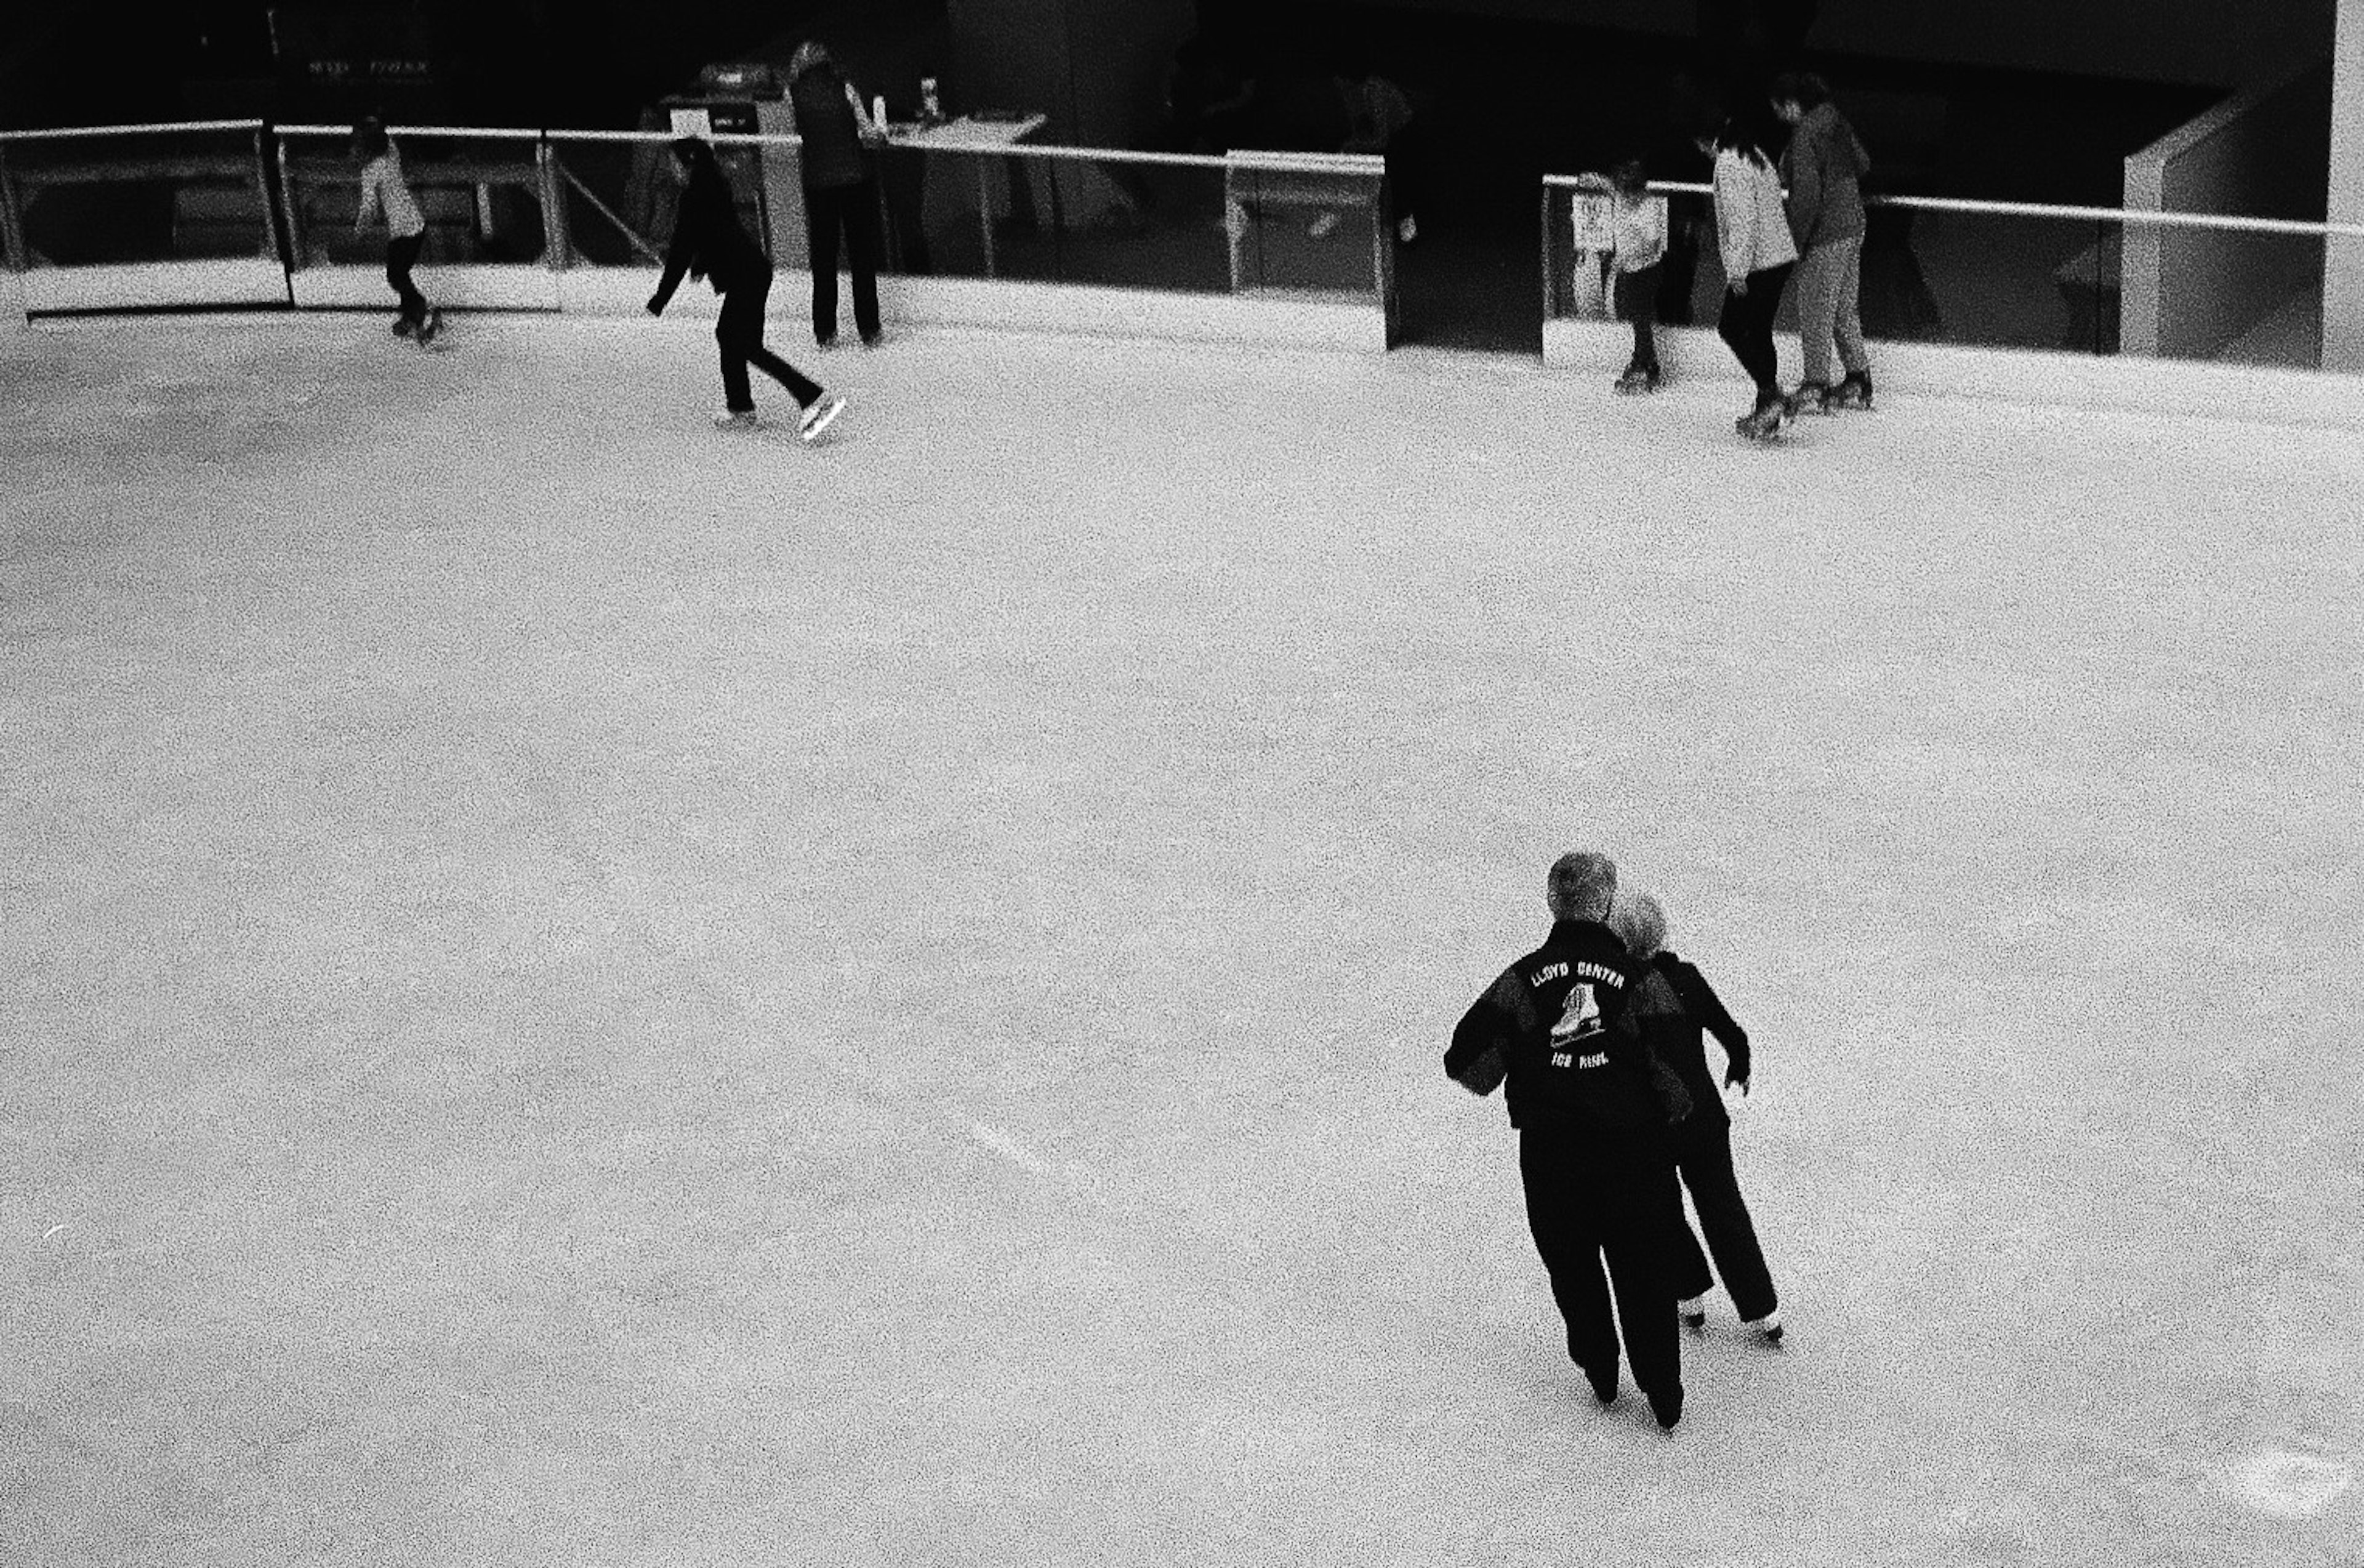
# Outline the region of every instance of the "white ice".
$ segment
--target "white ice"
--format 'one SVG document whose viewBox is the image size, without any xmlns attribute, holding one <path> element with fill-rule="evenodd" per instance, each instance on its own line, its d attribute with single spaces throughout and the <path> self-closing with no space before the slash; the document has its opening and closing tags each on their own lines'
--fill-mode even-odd
<svg viewBox="0 0 2364 1568">
<path fill-rule="evenodd" d="M 1771 450 L 1735 440 L 1736 383 L 1632 400 L 1523 361 L 1413 352 L 1377 361 L 930 332 L 804 360 L 853 405 L 822 446 L 712 432 L 713 349 L 700 324 L 462 317 L 439 357 L 356 317 L 98 321 L 11 334 L 0 350 L 0 1562 L 152 1564 L 2352 1564 L 2364 1558 L 2358 939 L 2364 454 L 2352 432 L 1976 403 L 1889 384 L 1878 415 L 1815 424 Z M 1600 1412 L 1568 1362 L 1523 1218 L 1504 1113 L 1446 1082 L 1438 1057 L 1460 1008 L 1544 929 L 1544 868 L 1578 846 L 1609 849 L 1753 1031 L 1760 1068 L 1734 1142 L 1792 1326 L 1786 1352 L 1750 1345 L 1720 1295 L 1671 1440 L 1633 1398 Z"/>
</svg>

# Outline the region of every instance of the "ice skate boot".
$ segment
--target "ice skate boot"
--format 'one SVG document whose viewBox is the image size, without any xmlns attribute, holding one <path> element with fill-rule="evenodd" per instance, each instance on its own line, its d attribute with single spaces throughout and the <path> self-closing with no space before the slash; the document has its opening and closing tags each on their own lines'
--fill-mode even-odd
<svg viewBox="0 0 2364 1568">
<path fill-rule="evenodd" d="M 711 417 L 716 429 L 726 431 L 753 431 L 759 428 L 758 415 L 753 409 L 739 410 L 725 408 L 716 412 Z"/>
<path fill-rule="evenodd" d="M 1655 392 L 1661 386 L 1663 379 L 1660 370 L 1655 365 L 1632 364 L 1628 366 L 1614 384 L 1614 390 L 1622 395 L 1638 395 Z"/>
<path fill-rule="evenodd" d="M 398 338 L 409 339 L 414 336 L 416 329 L 415 324 L 407 317 L 398 316 L 390 325 L 391 333 Z"/>
<path fill-rule="evenodd" d="M 441 330 L 440 311 L 430 306 L 412 335 L 415 340 L 422 347 L 430 346 Z"/>
<path fill-rule="evenodd" d="M 1868 373 L 1848 373 L 1832 393 L 1831 406 L 1843 410 L 1868 411 L 1873 407 L 1873 386 Z"/>
<path fill-rule="evenodd" d="M 846 404 L 843 397 L 825 394 L 808 407 L 799 422 L 799 436 L 807 444 L 817 440 L 821 434 L 844 410 Z"/>
<path fill-rule="evenodd" d="M 1588 1368 L 1583 1369 L 1598 1403 L 1604 1407 L 1613 1406 L 1618 1399 L 1620 1391 L 1617 1371 L 1613 1366 L 1603 1371 Z"/>
<path fill-rule="evenodd" d="M 1760 395 L 1753 411 L 1734 421 L 1738 433 L 1754 441 L 1767 442 L 1778 440 L 1786 413 L 1786 403 L 1779 392 L 1771 392 Z"/>
<path fill-rule="evenodd" d="M 1801 384 L 1786 400 L 1785 418 L 1793 420 L 1803 415 L 1822 415 L 1829 412 L 1830 389 L 1823 383 L 1808 381 Z"/>
<path fill-rule="evenodd" d="M 1745 1326 L 1755 1331 L 1764 1344 L 1772 1348 L 1779 1348 L 1784 1339 L 1784 1328 L 1778 1309 L 1760 1318 L 1748 1321 Z"/>
<path fill-rule="evenodd" d="M 1652 1391 L 1646 1396 L 1653 1414 L 1663 1430 L 1670 1434 L 1680 1420 L 1684 1400 L 1684 1392 L 1678 1384 L 1670 1389 Z"/>
</svg>

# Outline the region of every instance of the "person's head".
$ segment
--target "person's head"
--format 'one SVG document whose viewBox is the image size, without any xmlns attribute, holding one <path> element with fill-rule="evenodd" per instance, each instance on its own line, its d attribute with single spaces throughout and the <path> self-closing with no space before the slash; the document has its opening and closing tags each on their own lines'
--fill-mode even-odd
<svg viewBox="0 0 2364 1568">
<path fill-rule="evenodd" d="M 788 73 L 790 80 L 794 81 L 814 71 L 835 72 L 835 63 L 827 48 L 817 40 L 808 40 L 799 44 L 792 55 Z"/>
<path fill-rule="evenodd" d="M 1618 194 L 1629 200 L 1635 200 L 1646 194 L 1647 177 L 1642 160 L 1629 158 L 1616 163 L 1609 171 L 1610 182 Z"/>
<path fill-rule="evenodd" d="M 1601 920 L 1607 917 L 1614 902 L 1617 871 L 1608 856 L 1587 851 L 1570 851 L 1554 862 L 1547 877 L 1547 903 L 1554 918 Z"/>
<path fill-rule="evenodd" d="M 1749 161 L 1769 168 L 1774 161 L 1771 150 L 1775 139 L 1767 117 L 1759 113 L 1744 113 L 1729 115 L 1721 124 L 1714 135 L 1711 150 L 1715 154 L 1732 151 Z"/>
<path fill-rule="evenodd" d="M 1814 109 L 1831 99 L 1828 85 L 1821 77 L 1811 72 L 1789 72 L 1776 77 L 1770 87 L 1769 99 L 1774 112 L 1784 124 L 1795 126 Z"/>
<path fill-rule="evenodd" d="M 382 120 L 374 116 L 364 117 L 355 124 L 352 134 L 352 148 L 356 156 L 365 161 L 376 158 L 387 150 L 389 144 L 387 134 Z"/>
<path fill-rule="evenodd" d="M 704 174 L 719 178 L 719 172 L 711 146 L 702 139 L 696 137 L 681 137 L 671 142 L 671 167 L 677 181 L 686 185 Z"/>
<path fill-rule="evenodd" d="M 1664 949 L 1667 936 L 1667 923 L 1661 905 L 1653 895 L 1646 894 L 1622 895 L 1616 897 L 1608 923 L 1625 946 L 1630 956 L 1637 961 L 1650 958 Z"/>
</svg>

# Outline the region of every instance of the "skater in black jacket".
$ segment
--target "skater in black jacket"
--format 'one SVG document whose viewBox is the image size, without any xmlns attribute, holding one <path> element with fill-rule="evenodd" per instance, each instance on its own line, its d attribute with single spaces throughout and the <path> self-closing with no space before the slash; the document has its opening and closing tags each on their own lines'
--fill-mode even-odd
<svg viewBox="0 0 2364 1568">
<path fill-rule="evenodd" d="M 1707 1064 L 1702 1034 L 1713 1032 L 1728 1058 L 1723 1085 L 1746 1093 L 1752 1067 L 1748 1040 L 1700 971 L 1664 946 L 1667 925 L 1658 901 L 1646 894 L 1618 898 L 1609 923 L 1640 969 L 1637 994 L 1654 1051 L 1684 1082 L 1694 1108 L 1675 1130 L 1673 1143 L 1677 1169 L 1692 1199 L 1713 1261 L 1740 1317 L 1767 1342 L 1778 1344 L 1784 1337 L 1776 1289 L 1734 1167 L 1730 1141 L 1730 1118 Z M 1707 1294 L 1713 1283 L 1706 1256 L 1678 1205 L 1673 1249 L 1674 1284 L 1683 1322 L 1695 1330 L 1704 1328 Z"/>
<path fill-rule="evenodd" d="M 747 367 L 756 365 L 789 389 L 804 411 L 798 433 L 809 442 L 842 410 L 845 400 L 831 395 L 764 345 L 764 307 L 773 279 L 771 261 L 741 228 L 732 194 L 708 142 L 695 137 L 672 142 L 673 167 L 684 188 L 661 282 L 646 306 L 651 316 L 661 316 L 684 275 L 707 278 L 722 301 L 716 330 L 727 405 L 715 422 L 724 428 L 753 428 L 756 418 Z"/>
<path fill-rule="evenodd" d="M 1547 877 L 1547 902 L 1555 921 L 1545 943 L 1507 968 L 1460 1019 L 1444 1062 L 1448 1075 L 1481 1096 L 1506 1081 L 1509 1115 L 1521 1138 L 1520 1161 L 1531 1228 L 1567 1327 L 1567 1348 L 1604 1406 L 1617 1396 L 1620 1330 L 1634 1379 L 1662 1427 L 1671 1430 L 1680 1417 L 1683 1395 L 1670 1250 L 1680 1210 L 1667 1124 L 1688 1110 L 1680 1081 L 1653 1060 L 1629 1010 L 1635 969 L 1605 923 L 1616 888 L 1614 865 L 1601 855 L 1578 852 L 1560 857 Z"/>
</svg>

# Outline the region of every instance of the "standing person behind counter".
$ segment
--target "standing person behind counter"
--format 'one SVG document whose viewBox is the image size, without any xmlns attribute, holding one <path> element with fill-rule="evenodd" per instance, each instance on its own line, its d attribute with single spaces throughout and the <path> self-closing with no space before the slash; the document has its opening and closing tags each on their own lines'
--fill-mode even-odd
<svg viewBox="0 0 2364 1568">
<path fill-rule="evenodd" d="M 1707 1065 L 1702 1033 L 1713 1032 L 1727 1055 L 1724 1084 L 1747 1092 L 1752 1066 L 1748 1039 L 1698 969 L 1665 947 L 1667 923 L 1657 899 L 1645 894 L 1618 897 L 1608 922 L 1640 971 L 1635 995 L 1656 1055 L 1682 1079 L 1694 1108 L 1672 1133 L 1677 1169 L 1696 1209 L 1714 1262 L 1741 1319 L 1768 1344 L 1779 1344 L 1784 1333 L 1774 1284 L 1732 1162 L 1729 1114 Z M 1714 1283 L 1705 1256 L 1678 1205 L 1672 1265 L 1681 1319 L 1695 1331 L 1704 1329 L 1707 1294 Z"/>
<path fill-rule="evenodd" d="M 1678 1330 L 1668 1252 L 1681 1215 L 1667 1124 L 1688 1110 L 1681 1084 L 1649 1058 L 1644 1037 L 1623 1020 L 1635 970 L 1606 921 L 1616 892 L 1614 863 L 1600 854 L 1575 852 L 1559 857 L 1547 875 L 1546 895 L 1554 922 L 1544 945 L 1509 965 L 1459 1021 L 1444 1061 L 1447 1075 L 1481 1096 L 1504 1082 L 1511 1119 L 1520 1135 L 1520 1165 L 1531 1229 L 1567 1328 L 1567 1348 L 1604 1407 L 1618 1397 L 1618 1340 L 1658 1424 L 1670 1432 L 1680 1418 L 1683 1402 Z"/>
<path fill-rule="evenodd" d="M 671 168 L 683 187 L 662 278 L 646 307 L 651 316 L 661 316 L 685 274 L 706 277 L 722 301 L 716 330 L 727 404 L 715 421 L 723 428 L 753 428 L 756 422 L 748 366 L 756 365 L 792 392 L 803 411 L 798 434 L 812 442 L 844 408 L 844 398 L 832 396 L 764 345 L 764 310 L 774 274 L 769 259 L 740 226 L 734 197 L 708 142 L 691 136 L 673 141 Z"/>
<path fill-rule="evenodd" d="M 886 142 L 886 128 L 874 124 L 856 88 L 845 78 L 824 46 L 808 40 L 796 50 L 789 67 L 789 93 L 801 145 L 801 172 L 812 280 L 812 324 L 816 341 L 823 350 L 834 346 L 838 327 L 838 267 L 841 234 L 852 275 L 855 323 L 864 346 L 875 347 L 883 338 L 876 280 L 881 250 L 878 188 L 871 164 L 871 150 Z"/>
</svg>

